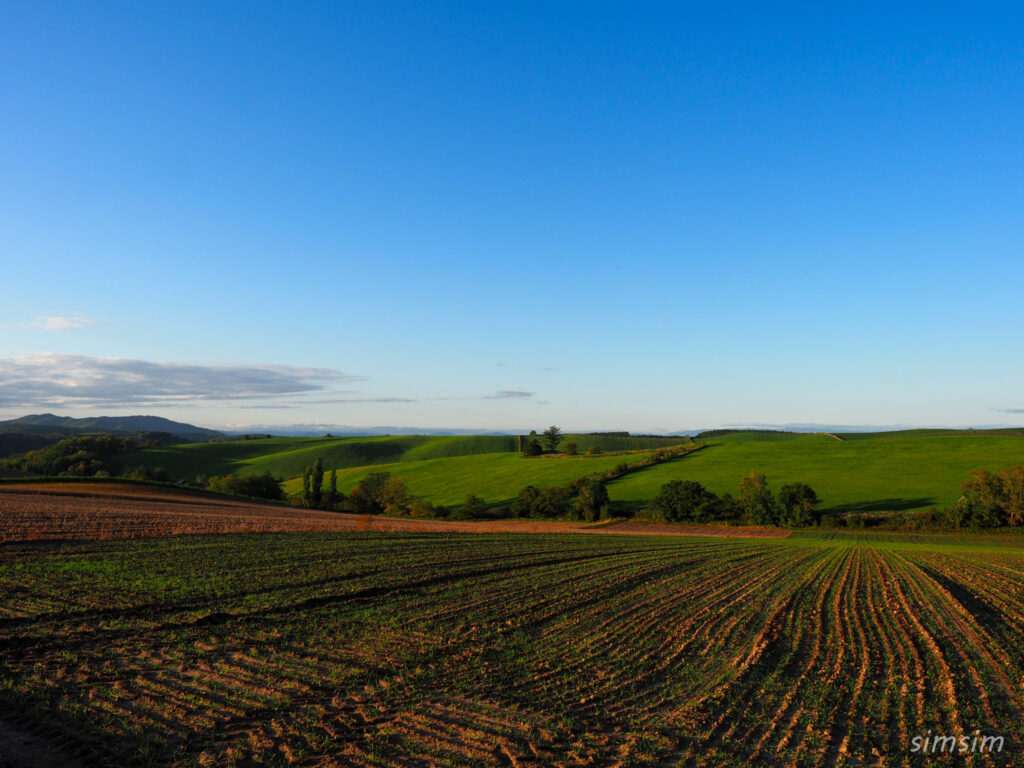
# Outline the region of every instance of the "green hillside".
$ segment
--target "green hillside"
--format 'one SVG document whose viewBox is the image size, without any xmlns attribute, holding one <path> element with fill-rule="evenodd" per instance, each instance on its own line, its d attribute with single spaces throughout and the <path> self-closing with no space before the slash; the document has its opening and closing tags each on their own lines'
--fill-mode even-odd
<svg viewBox="0 0 1024 768">
<path fill-rule="evenodd" d="M 278 477 L 292 478 L 297 476 L 319 456 L 327 470 L 495 453 L 518 453 L 520 437 L 510 435 L 425 436 L 406 436 L 318 438 L 304 437 L 286 437 L 187 444 L 147 448 L 117 457 L 117 468 L 128 466 L 163 467 L 174 479 L 190 481 L 198 475 L 256 474 L 268 471 Z M 579 452 L 584 453 L 593 445 L 607 453 L 660 448 L 687 442 L 686 437 L 646 438 L 597 435 L 565 435 L 561 444 L 563 448 L 569 442 L 576 442 Z"/>
<path fill-rule="evenodd" d="M 754 469 L 767 475 L 772 490 L 796 481 L 809 483 L 820 495 L 823 508 L 847 511 L 889 511 L 952 505 L 959 497 L 959 486 L 975 468 L 998 469 L 1009 464 L 1024 464 L 1024 436 L 1011 431 L 959 432 L 948 430 L 916 430 L 840 436 L 842 441 L 831 435 L 758 431 L 737 432 L 709 437 L 705 449 L 688 458 L 644 469 L 608 484 L 610 497 L 623 510 L 644 508 L 668 480 L 695 479 L 716 493 L 736 492 L 739 479 Z M 149 448 L 118 457 L 122 466 L 163 466 L 175 480 L 193 480 L 197 475 L 252 474 L 266 472 L 292 480 L 284 486 L 291 493 L 301 489 L 297 479 L 303 469 L 321 457 L 326 470 L 339 470 L 339 489 L 348 493 L 367 473 L 381 468 L 407 480 L 410 492 L 441 504 L 458 504 L 471 492 L 493 503 L 508 501 L 527 485 L 565 485 L 587 474 L 615 467 L 626 458 L 609 452 L 626 448 L 652 448 L 685 442 L 685 438 L 640 438 L 604 435 L 566 435 L 561 444 L 576 442 L 581 453 L 595 443 L 607 453 L 597 456 L 520 458 L 517 436 L 411 436 L 319 438 L 277 438 L 204 443 Z"/>
<path fill-rule="evenodd" d="M 119 457 L 120 466 L 162 466 L 174 479 L 191 480 L 198 475 L 256 474 L 268 471 L 279 477 L 296 477 L 319 456 L 327 469 L 351 467 L 487 453 L 516 451 L 517 439 L 513 436 L 389 436 L 383 437 L 309 438 L 274 438 L 190 444 L 142 449 Z"/>
<path fill-rule="evenodd" d="M 1024 436 L 1024 428 L 1008 428 L 969 430 L 959 430 L 935 428 L 925 428 L 875 432 L 853 433 L 836 433 L 838 437 L 847 440 L 882 439 L 900 437 L 975 436 Z"/>
<path fill-rule="evenodd" d="M 596 446 L 603 452 L 653 450 L 691 442 L 690 438 L 678 436 L 664 437 L 644 437 L 591 434 L 567 434 L 562 437 L 560 447 L 563 451 L 569 442 L 575 442 L 580 453 L 584 453 L 592 447 Z"/>
<path fill-rule="evenodd" d="M 959 498 L 959 486 L 972 470 L 981 467 L 995 470 L 1007 465 L 1024 463 L 1024 436 L 940 434 L 934 436 L 892 437 L 883 432 L 872 438 L 841 441 L 827 435 L 748 432 L 709 439 L 705 449 L 684 460 L 656 466 L 609 484 L 610 499 L 636 509 L 643 506 L 670 480 L 697 480 L 716 493 L 735 493 L 740 478 L 754 469 L 765 474 L 775 492 L 785 483 L 801 481 L 810 484 L 820 495 L 824 508 L 867 511 L 896 510 L 951 505 Z"/>
<path fill-rule="evenodd" d="M 469 493 L 476 495 L 491 503 L 509 501 L 528 485 L 543 486 L 566 485 L 586 475 L 614 468 L 625 460 L 622 455 L 524 458 L 517 453 L 491 454 L 425 460 L 338 470 L 338 489 L 348 494 L 368 472 L 385 471 L 406 480 L 409 492 L 438 504 L 460 504 Z M 296 478 L 284 484 L 285 490 L 293 494 L 301 491 L 301 479 Z M 631 461 L 643 457 L 642 453 L 628 457 Z"/>
</svg>

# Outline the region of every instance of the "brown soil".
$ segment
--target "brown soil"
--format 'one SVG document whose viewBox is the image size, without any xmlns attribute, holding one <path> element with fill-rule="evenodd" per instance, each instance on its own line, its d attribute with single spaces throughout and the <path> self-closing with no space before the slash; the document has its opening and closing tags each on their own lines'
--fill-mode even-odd
<svg viewBox="0 0 1024 768">
<path fill-rule="evenodd" d="M 20 483 L 0 485 L 0 542 L 145 538 L 177 535 L 252 532 L 358 531 L 465 533 L 581 533 L 734 537 L 787 537 L 790 532 L 756 528 L 735 528 L 712 526 L 691 526 L 626 522 L 596 525 L 585 523 L 524 520 L 466 521 L 425 520 L 349 514 L 302 509 L 217 496 L 191 490 L 115 483 Z"/>
</svg>

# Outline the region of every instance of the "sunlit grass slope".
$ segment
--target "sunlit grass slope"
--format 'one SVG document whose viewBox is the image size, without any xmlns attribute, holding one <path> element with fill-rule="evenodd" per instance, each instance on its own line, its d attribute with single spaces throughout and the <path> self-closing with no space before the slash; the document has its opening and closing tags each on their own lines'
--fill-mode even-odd
<svg viewBox="0 0 1024 768">
<path fill-rule="evenodd" d="M 690 438 L 678 436 L 666 437 L 645 437 L 592 434 L 566 434 L 559 445 L 561 450 L 565 450 L 566 446 L 571 442 L 575 443 L 579 452 L 584 453 L 592 447 L 597 447 L 603 452 L 646 450 L 653 450 L 692 442 Z"/>
<path fill-rule="evenodd" d="M 476 495 L 491 503 L 499 503 L 512 499 L 527 485 L 543 486 L 566 485 L 588 474 L 613 468 L 625 460 L 637 460 L 645 454 L 595 456 L 523 458 L 517 453 L 479 455 L 418 461 L 338 470 L 338 490 L 348 493 L 371 471 L 386 471 L 407 481 L 408 491 L 438 504 L 460 504 L 469 493 Z M 301 492 L 301 478 L 284 483 L 285 490 L 290 493 Z"/>
<path fill-rule="evenodd" d="M 960 496 L 959 487 L 973 469 L 982 467 L 994 470 L 1010 464 L 1024 464 L 1024 437 L 997 435 L 952 435 L 889 437 L 884 432 L 871 439 L 840 441 L 826 435 L 757 433 L 750 432 L 708 439 L 708 447 L 683 460 L 659 465 L 625 477 L 608 485 L 611 499 L 635 507 L 644 505 L 670 480 L 697 480 L 716 493 L 736 493 L 739 479 L 753 470 L 764 473 L 775 492 L 786 482 L 807 482 L 818 492 L 825 508 L 872 510 L 909 509 L 953 504 Z"/>
<path fill-rule="evenodd" d="M 608 484 L 610 496 L 622 509 L 645 507 L 666 481 L 693 478 L 717 493 L 736 492 L 739 479 L 753 470 L 765 473 L 775 491 L 788 482 L 807 482 L 820 494 L 824 508 L 869 511 L 912 509 L 953 504 L 959 496 L 959 485 L 978 467 L 996 470 L 1009 464 L 1024 464 L 1024 436 L 1007 433 L 918 430 L 905 432 L 833 436 L 818 434 L 740 432 L 706 438 L 707 447 L 688 458 L 644 469 Z M 491 502 L 507 501 L 528 485 L 564 485 L 588 473 L 605 470 L 634 457 L 610 455 L 522 459 L 516 436 L 395 436 L 391 437 L 287 438 L 192 444 L 141 450 L 121 457 L 121 466 L 163 466 L 175 479 L 190 480 L 200 475 L 272 473 L 277 477 L 294 479 L 285 486 L 291 493 L 300 489 L 296 477 L 319 457 L 327 470 L 338 468 L 340 489 L 349 492 L 365 474 L 379 467 L 407 480 L 411 492 L 440 504 L 461 503 L 471 492 Z M 660 439 L 570 436 L 561 443 L 576 442 L 581 452 L 596 442 L 605 452 L 624 447 L 652 447 L 682 442 L 681 438 Z"/>
<path fill-rule="evenodd" d="M 142 449 L 120 457 L 121 466 L 162 466 L 174 479 L 191 480 L 197 475 L 256 474 L 268 471 L 278 477 L 295 477 L 320 456 L 326 468 L 341 468 L 487 453 L 514 451 L 518 445 L 515 436 L 389 436 L 383 437 L 309 438 L 271 438 L 267 439 L 201 443 Z"/>
</svg>

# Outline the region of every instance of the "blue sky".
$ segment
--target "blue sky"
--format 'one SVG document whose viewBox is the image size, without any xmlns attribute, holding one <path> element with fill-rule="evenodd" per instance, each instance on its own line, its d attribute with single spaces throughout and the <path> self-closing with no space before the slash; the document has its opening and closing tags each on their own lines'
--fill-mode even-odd
<svg viewBox="0 0 1024 768">
<path fill-rule="evenodd" d="M 669 430 L 730 424 L 1019 425 L 1024 419 L 1021 293 L 1024 282 L 1024 9 L 1014 5 L 883 4 L 827 9 L 818 4 L 323 3 L 139 4 L 0 3 L 0 418 L 45 411 L 74 415 L 147 412 L 210 426 L 296 424 L 524 429 L 535 428 Z"/>
</svg>

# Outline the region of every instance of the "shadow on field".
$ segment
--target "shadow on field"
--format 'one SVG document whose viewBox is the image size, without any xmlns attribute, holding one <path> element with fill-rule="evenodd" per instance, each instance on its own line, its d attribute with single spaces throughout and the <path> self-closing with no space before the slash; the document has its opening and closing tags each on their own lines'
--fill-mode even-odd
<svg viewBox="0 0 1024 768">
<path fill-rule="evenodd" d="M 650 502 L 639 500 L 619 500 L 611 502 L 610 509 L 613 516 L 632 518 L 639 512 L 648 506 Z"/>
<path fill-rule="evenodd" d="M 871 512 L 900 511 L 936 505 L 933 497 L 921 497 L 919 498 L 893 498 L 854 503 L 836 506 L 822 511 L 833 513 Z"/>
</svg>

